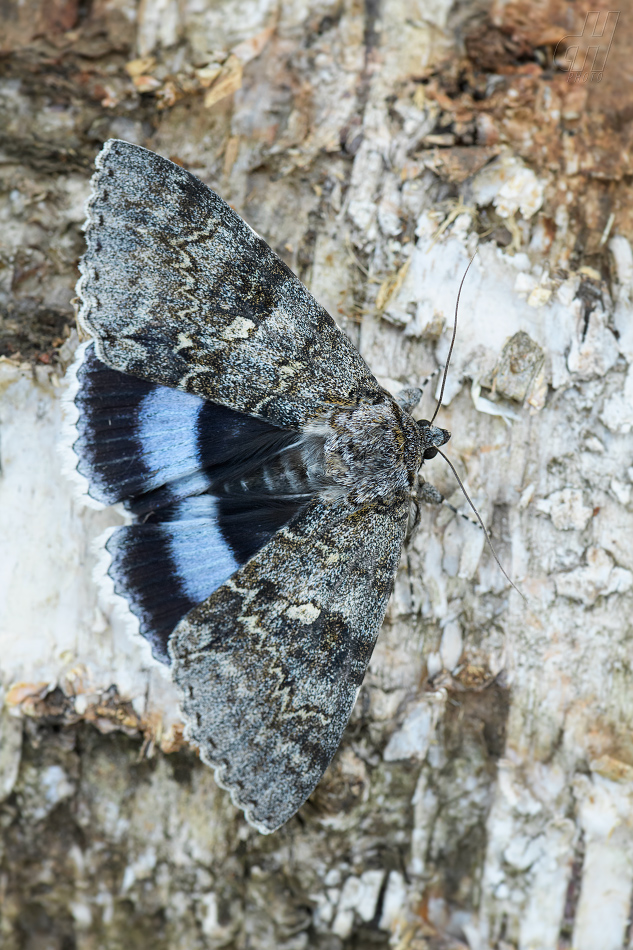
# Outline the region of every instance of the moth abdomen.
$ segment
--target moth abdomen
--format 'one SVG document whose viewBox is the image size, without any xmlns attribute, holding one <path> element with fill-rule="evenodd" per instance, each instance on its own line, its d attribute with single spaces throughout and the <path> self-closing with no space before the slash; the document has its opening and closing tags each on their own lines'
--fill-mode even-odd
<svg viewBox="0 0 633 950">
<path fill-rule="evenodd" d="M 294 498 L 307 500 L 329 486 L 324 471 L 324 438 L 310 435 L 300 437 L 278 451 L 263 458 L 257 458 L 235 464 L 231 477 L 212 483 L 212 490 L 224 496 L 230 496 L 248 493 L 251 498 Z M 234 477 L 238 470 L 240 477 Z"/>
</svg>

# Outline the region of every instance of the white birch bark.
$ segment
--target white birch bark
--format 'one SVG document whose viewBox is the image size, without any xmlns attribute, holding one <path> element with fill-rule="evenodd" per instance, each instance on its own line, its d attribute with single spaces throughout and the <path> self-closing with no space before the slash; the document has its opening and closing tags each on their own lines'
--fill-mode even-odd
<svg viewBox="0 0 633 950">
<path fill-rule="evenodd" d="M 317 2 L 99 0 L 83 24 L 61 3 L 62 30 L 41 4 L 6 18 L 5 42 L 13 65 L 1 82 L 0 287 L 4 334 L 23 348 L 0 361 L 0 637 L 2 842 L 0 932 L 4 946 L 212 948 L 468 947 L 472 950 L 630 950 L 633 883 L 633 716 L 631 611 L 633 580 L 633 329 L 631 299 L 633 255 L 626 230 L 608 225 L 602 247 L 612 266 L 610 286 L 570 251 L 582 237 L 561 211 L 554 244 L 543 241 L 543 208 L 569 172 L 534 167 L 502 140 L 497 158 L 470 177 L 443 186 L 433 170 L 439 105 L 423 93 L 430 66 L 461 54 L 459 39 L 474 9 L 454 13 L 447 1 Z M 493 537 L 499 557 L 526 600 L 509 588 L 475 527 L 446 508 L 424 510 L 419 532 L 405 552 L 388 615 L 348 732 L 325 781 L 297 819 L 268 839 L 248 827 L 192 751 L 182 746 L 178 697 L 165 672 L 93 580 L 96 538 L 121 515 L 79 507 L 58 456 L 64 367 L 71 361 L 76 333 L 48 347 L 36 341 L 43 306 L 69 315 L 91 156 L 110 134 L 138 142 L 185 163 L 234 205 L 299 274 L 352 338 L 381 382 L 392 390 L 417 385 L 446 359 L 457 292 L 486 212 L 507 229 L 511 244 L 482 241 L 462 292 L 457 339 L 439 423 L 453 433 L 448 452 Z M 54 50 L 67 56 L 75 106 L 47 100 L 29 79 L 29 62 L 46 77 L 66 75 L 48 64 Z M 462 512 L 468 510 L 450 472 L 438 457 L 423 471 Z M 33 313 L 35 343 L 22 327 Z M 433 412 L 429 389 L 419 416 Z"/>
</svg>

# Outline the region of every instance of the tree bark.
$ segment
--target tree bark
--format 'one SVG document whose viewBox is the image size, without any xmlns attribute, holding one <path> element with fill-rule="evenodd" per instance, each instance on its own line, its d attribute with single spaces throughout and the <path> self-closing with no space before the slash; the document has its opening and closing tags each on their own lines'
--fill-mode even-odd
<svg viewBox="0 0 633 950">
<path fill-rule="evenodd" d="M 0 537 L 0 685 L 4 701 L 0 729 L 0 936 L 6 950 L 273 948 L 467 948 L 474 950 L 630 950 L 633 883 L 633 629 L 633 380 L 631 144 L 631 26 L 601 4 L 546 2 L 423 3 L 419 0 L 220 1 L 132 0 L 9 0 L 0 9 Z M 510 588 L 477 527 L 447 506 L 424 508 L 418 533 L 406 548 L 383 630 L 342 745 L 319 788 L 295 818 L 271 837 L 252 830 L 183 739 L 176 690 L 92 579 L 95 539 L 121 516 L 79 507 L 58 457 L 64 375 L 77 343 L 72 303 L 92 161 L 109 136 L 143 144 L 186 166 L 230 202 L 294 270 L 353 340 L 382 384 L 393 391 L 419 384 L 446 361 L 460 280 L 478 247 L 461 294 L 457 339 L 438 423 L 453 433 L 447 451 L 488 528 L 500 561 L 524 597 Z M 450 471 L 438 457 L 423 472 L 462 513 L 470 511 Z M 433 414 L 434 378 L 417 416 Z"/>
</svg>

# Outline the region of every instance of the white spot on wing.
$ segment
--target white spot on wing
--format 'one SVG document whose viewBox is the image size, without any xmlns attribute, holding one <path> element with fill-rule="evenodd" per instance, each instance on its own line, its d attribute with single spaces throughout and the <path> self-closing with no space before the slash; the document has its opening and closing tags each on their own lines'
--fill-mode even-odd
<svg viewBox="0 0 633 950">
<path fill-rule="evenodd" d="M 247 339 L 250 333 L 256 326 L 254 322 L 246 318 L 237 316 L 232 323 L 223 330 L 221 335 L 223 339 L 227 340 L 242 339 Z"/>
<path fill-rule="evenodd" d="M 179 332 L 177 340 L 177 344 L 174 348 L 175 352 L 194 346 L 193 342 L 189 336 L 183 332 Z"/>
<path fill-rule="evenodd" d="M 291 606 L 286 611 L 286 615 L 291 619 L 297 620 L 303 624 L 309 624 L 314 622 L 322 611 L 315 605 L 311 603 L 304 604 Z"/>
</svg>

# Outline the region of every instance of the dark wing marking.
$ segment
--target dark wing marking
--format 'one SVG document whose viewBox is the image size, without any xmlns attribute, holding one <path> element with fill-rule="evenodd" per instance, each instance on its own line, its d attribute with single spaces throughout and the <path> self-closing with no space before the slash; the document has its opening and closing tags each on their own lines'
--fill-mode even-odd
<svg viewBox="0 0 633 950">
<path fill-rule="evenodd" d="M 315 500 L 206 601 L 192 610 L 178 625 L 169 640 L 175 682 L 180 686 L 191 738 L 200 746 L 202 759 L 215 768 L 219 783 L 231 791 L 234 802 L 243 809 L 249 822 L 265 834 L 276 829 L 294 814 L 315 788 L 338 746 L 364 676 L 387 605 L 407 523 L 408 504 L 403 494 L 387 505 L 376 503 L 352 510 L 344 503 Z"/>
<path fill-rule="evenodd" d="M 110 140 L 98 155 L 86 230 L 87 250 L 82 262 L 78 292 L 81 299 L 80 320 L 96 341 L 97 353 L 112 368 L 190 393 L 282 426 L 300 428 L 333 405 L 353 405 L 362 397 L 371 401 L 390 399 L 373 377 L 362 357 L 289 269 L 223 200 L 184 169 L 145 149 L 119 140 Z"/>
</svg>

